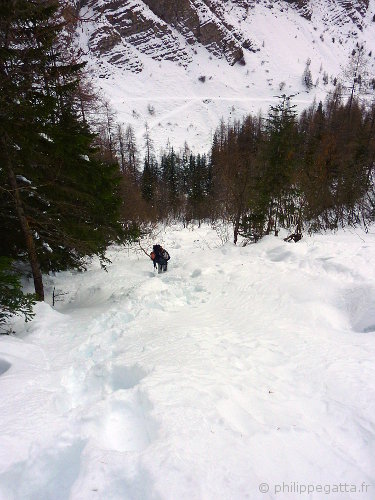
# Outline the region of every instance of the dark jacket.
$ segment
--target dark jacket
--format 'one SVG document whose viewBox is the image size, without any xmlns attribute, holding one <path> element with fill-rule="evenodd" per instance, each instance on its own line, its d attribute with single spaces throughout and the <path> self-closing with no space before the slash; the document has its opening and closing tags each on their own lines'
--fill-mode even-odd
<svg viewBox="0 0 375 500">
<path fill-rule="evenodd" d="M 159 245 L 154 245 L 153 247 L 153 251 L 155 254 L 155 259 L 153 260 L 154 264 L 155 268 L 157 263 L 158 264 L 165 265 L 168 261 L 170 258 L 169 253 Z"/>
</svg>

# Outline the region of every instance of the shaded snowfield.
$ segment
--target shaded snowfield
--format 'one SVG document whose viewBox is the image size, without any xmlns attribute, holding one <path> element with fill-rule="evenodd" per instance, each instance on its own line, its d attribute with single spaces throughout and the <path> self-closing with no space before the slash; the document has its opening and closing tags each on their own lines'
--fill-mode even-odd
<svg viewBox="0 0 375 500">
<path fill-rule="evenodd" d="M 17 323 L 18 337 L 0 337 L 0 500 L 110 500 L 139 499 L 182 500 L 327 498 L 327 493 L 299 494 L 295 488 L 304 485 L 369 485 L 361 492 L 330 493 L 329 499 L 373 499 L 375 484 L 375 234 L 347 232 L 305 238 L 296 245 L 271 237 L 245 248 L 223 245 L 215 232 L 207 227 L 186 229 L 176 227 L 160 233 L 160 241 L 173 257 L 167 275 L 153 275 L 151 262 L 143 255 L 117 249 L 111 251 L 112 264 L 106 274 L 94 263 L 87 273 L 62 273 L 48 281 L 48 290 L 54 286 L 69 293 L 53 310 L 48 304 L 38 305 L 36 318 L 28 324 Z M 259 492 L 260 483 L 269 483 L 269 493 Z"/>
</svg>

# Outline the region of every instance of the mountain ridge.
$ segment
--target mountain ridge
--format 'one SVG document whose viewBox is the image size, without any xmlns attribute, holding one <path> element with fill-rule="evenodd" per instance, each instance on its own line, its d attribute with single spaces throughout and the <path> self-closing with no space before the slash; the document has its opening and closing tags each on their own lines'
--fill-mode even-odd
<svg viewBox="0 0 375 500">
<path fill-rule="evenodd" d="M 370 54 L 375 38 L 375 0 L 277 0 L 175 0 L 81 0 L 73 4 L 79 17 L 88 20 L 77 25 L 78 38 L 98 84 L 109 97 L 121 120 L 133 125 L 141 140 L 146 120 L 159 147 L 169 138 L 172 143 L 184 144 L 183 134 L 188 142 L 206 149 L 213 131 L 221 117 L 232 119 L 266 108 L 282 90 L 291 94 L 299 94 L 300 105 L 304 107 L 315 98 L 320 99 L 332 89 L 333 82 L 340 74 L 356 44 L 366 44 Z M 302 75 L 307 59 L 310 59 L 314 86 L 309 92 L 302 84 Z M 374 55 L 369 58 L 370 65 L 374 68 Z"/>
</svg>

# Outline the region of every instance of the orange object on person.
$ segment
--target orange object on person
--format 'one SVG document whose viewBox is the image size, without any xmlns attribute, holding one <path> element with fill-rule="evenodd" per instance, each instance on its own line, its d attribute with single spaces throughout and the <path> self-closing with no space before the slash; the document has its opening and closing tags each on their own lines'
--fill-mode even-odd
<svg viewBox="0 0 375 500">
<path fill-rule="evenodd" d="M 150 256 L 152 260 L 154 260 L 156 256 L 155 252 L 151 252 Z"/>
</svg>

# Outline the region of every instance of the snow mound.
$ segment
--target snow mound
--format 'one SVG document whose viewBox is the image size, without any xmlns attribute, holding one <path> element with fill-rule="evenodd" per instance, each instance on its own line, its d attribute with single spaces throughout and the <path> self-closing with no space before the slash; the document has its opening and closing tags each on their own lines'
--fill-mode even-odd
<svg viewBox="0 0 375 500">
<path fill-rule="evenodd" d="M 375 332 L 375 309 L 374 305 L 375 301 L 375 287 L 368 285 L 364 285 L 351 290 L 348 294 L 347 302 L 350 319 L 353 330 L 360 333 L 368 333 Z"/>
<path fill-rule="evenodd" d="M 179 499 L 202 500 L 277 498 L 293 500 L 301 494 L 289 490 L 293 484 L 331 487 L 330 499 L 341 500 L 342 493 L 335 493 L 334 486 L 345 483 L 363 490 L 346 490 L 345 499 L 373 499 L 375 439 L 375 347 L 374 343 L 375 255 L 375 235 L 341 231 L 335 235 L 316 235 L 292 244 L 271 236 L 246 248 L 223 242 L 209 226 L 182 228 L 177 225 L 158 235 L 159 242 L 171 255 L 168 272 L 160 275 L 152 272 L 152 262 L 142 254 L 114 248 L 109 252 L 112 263 L 105 274 L 95 261 L 86 273 L 64 272 L 49 278 L 45 296 L 50 297 L 53 287 L 70 293 L 53 309 L 49 304 L 38 304 L 34 320 L 27 324 L 16 321 L 17 337 L 0 338 L 0 500 L 6 500 Z M 268 494 L 259 493 L 267 482 Z M 323 498 L 317 491 L 310 498 Z"/>
</svg>

